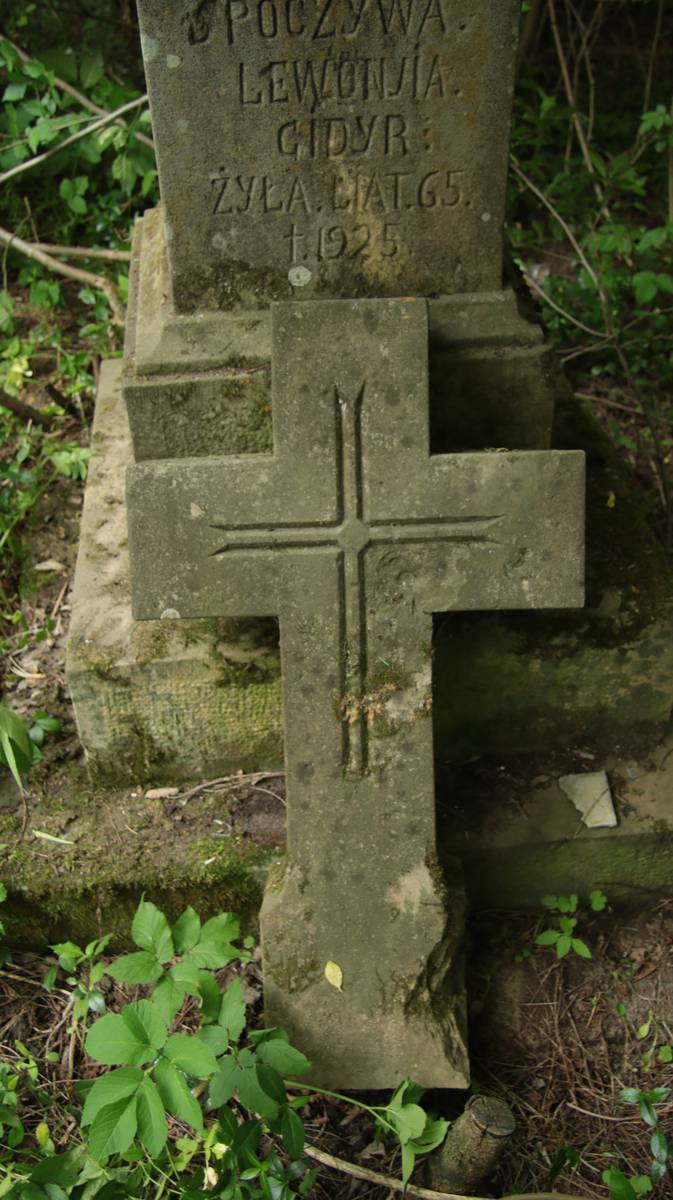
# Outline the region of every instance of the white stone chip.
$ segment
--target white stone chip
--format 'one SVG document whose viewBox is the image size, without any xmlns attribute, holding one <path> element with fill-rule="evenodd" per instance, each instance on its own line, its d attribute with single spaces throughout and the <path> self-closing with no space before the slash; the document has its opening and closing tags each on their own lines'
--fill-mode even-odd
<svg viewBox="0 0 673 1200">
<path fill-rule="evenodd" d="M 594 772 L 570 775 L 559 778 L 559 786 L 579 812 L 586 827 L 593 828 L 615 827 L 618 823 L 613 803 L 609 781 L 605 770 Z"/>
</svg>

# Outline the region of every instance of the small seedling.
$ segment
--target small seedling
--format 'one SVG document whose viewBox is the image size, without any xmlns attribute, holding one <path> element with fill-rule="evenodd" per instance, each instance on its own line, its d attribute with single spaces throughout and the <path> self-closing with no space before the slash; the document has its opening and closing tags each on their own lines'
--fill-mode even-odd
<svg viewBox="0 0 673 1200">
<path fill-rule="evenodd" d="M 574 934 L 578 919 L 575 915 L 578 910 L 579 899 L 577 893 L 566 896 L 548 895 L 542 898 L 542 903 L 549 911 L 557 914 L 557 927 L 551 927 L 545 930 L 536 937 L 535 944 L 541 946 L 555 946 L 557 959 L 563 958 L 572 952 L 579 957 L 586 959 L 592 959 L 592 952 L 583 940 Z M 589 903 L 592 911 L 598 912 L 605 908 L 607 901 L 602 892 L 594 891 L 590 894 Z"/>
</svg>

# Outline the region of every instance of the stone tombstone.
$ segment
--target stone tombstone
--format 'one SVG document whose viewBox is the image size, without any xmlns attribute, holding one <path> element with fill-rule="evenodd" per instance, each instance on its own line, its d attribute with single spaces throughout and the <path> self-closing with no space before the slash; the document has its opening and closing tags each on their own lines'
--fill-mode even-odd
<svg viewBox="0 0 673 1200">
<path fill-rule="evenodd" d="M 510 118 L 520 0 L 169 0 L 138 0 L 142 44 L 155 133 L 174 304 L 177 312 L 263 307 L 277 298 L 420 295 L 496 290 L 501 286 L 502 232 Z"/>
<path fill-rule="evenodd" d="M 273 303 L 273 453 L 141 462 L 130 469 L 128 501 L 134 613 L 140 619 L 266 614 L 280 617 L 288 818 L 288 860 L 284 878 L 267 887 L 261 918 L 266 1014 L 312 1058 L 314 1083 L 345 1088 L 390 1088 L 408 1074 L 426 1087 L 465 1087 L 468 1082 L 462 954 L 464 895 L 458 866 L 447 879 L 437 863 L 431 709 L 431 645 L 433 612 L 579 606 L 583 597 L 583 453 L 572 452 L 429 454 L 427 302 L 418 298 Z M 337 977 L 325 974 L 328 963 L 337 964 Z"/>
</svg>

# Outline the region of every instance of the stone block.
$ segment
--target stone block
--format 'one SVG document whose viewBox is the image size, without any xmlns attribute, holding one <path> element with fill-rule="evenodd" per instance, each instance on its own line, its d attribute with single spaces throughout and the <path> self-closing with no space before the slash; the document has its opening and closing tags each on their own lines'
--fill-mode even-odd
<svg viewBox="0 0 673 1200">
<path fill-rule="evenodd" d="M 119 385 L 121 362 L 103 363 L 92 440 L 92 452 L 73 595 L 72 621 L 67 654 L 67 679 L 87 760 L 95 774 L 106 779 L 137 781 L 155 776 L 162 780 L 220 775 L 251 767 L 276 765 L 282 758 L 279 657 L 275 624 L 213 620 L 135 622 L 131 616 L 124 473 L 131 457 L 129 430 Z"/>
<path fill-rule="evenodd" d="M 136 461 L 166 457 L 184 457 L 269 451 L 272 438 L 271 387 L 271 327 L 269 310 L 178 315 L 171 303 L 164 224 L 160 207 L 147 213 L 135 224 L 123 386 Z M 545 449 L 550 446 L 556 396 L 562 387 L 555 359 L 538 325 L 521 314 L 513 290 L 436 297 L 428 301 L 431 443 L 434 452 L 493 449 Z"/>
<path fill-rule="evenodd" d="M 168 234 L 173 298 L 178 312 L 265 307 L 273 300 L 293 298 L 422 295 L 500 288 L 507 155 L 520 0 L 464 0 L 459 10 L 451 0 L 414 5 L 352 4 L 337 0 L 308 5 L 299 0 L 247 0 L 224 6 L 210 2 L 167 6 L 164 0 L 140 0 L 138 12 Z"/>
</svg>

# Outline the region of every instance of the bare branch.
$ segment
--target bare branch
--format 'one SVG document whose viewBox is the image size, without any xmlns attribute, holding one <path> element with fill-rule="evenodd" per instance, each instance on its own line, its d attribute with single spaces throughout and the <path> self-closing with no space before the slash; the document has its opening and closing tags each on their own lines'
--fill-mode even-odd
<svg viewBox="0 0 673 1200">
<path fill-rule="evenodd" d="M 0 242 L 4 243 L 8 248 L 16 250 L 58 274 L 101 290 L 106 295 L 112 311 L 115 324 L 123 325 L 125 317 L 124 309 L 112 282 L 105 277 L 61 262 L 31 243 L 25 241 L 15 234 L 0 227 Z"/>
<path fill-rule="evenodd" d="M 113 112 L 107 114 L 44 152 L 5 171 L 0 174 L 0 183 L 3 183 L 10 178 L 36 166 L 83 138 L 115 121 L 120 116 L 125 113 L 147 104 L 148 98 L 145 93 L 144 95 L 122 106 Z"/>
<path fill-rule="evenodd" d="M 54 81 L 55 85 L 62 91 L 74 98 L 80 105 L 96 115 L 103 116 L 108 115 L 108 111 L 97 105 L 67 81 L 55 76 Z M 3 38 L 15 51 L 23 62 L 30 61 L 30 56 L 20 47 L 8 38 Z M 153 140 L 141 132 L 134 129 L 133 135 L 136 139 L 146 145 L 153 150 L 155 149 Z M 115 123 L 125 127 L 124 120 L 120 116 Z"/>
<path fill-rule="evenodd" d="M 595 330 L 583 323 L 562 307 L 555 301 L 541 288 L 530 274 L 524 270 L 522 270 L 524 280 L 529 288 L 542 300 L 562 316 L 566 320 L 593 337 L 602 341 L 605 339 L 605 333 L 600 331 Z"/>
<path fill-rule="evenodd" d="M 393 1191 L 424 1200 L 483 1200 L 479 1197 L 461 1196 L 445 1191 L 438 1191 L 397 1180 L 339 1158 L 310 1145 L 305 1145 L 303 1153 L 314 1160 L 355 1178 L 362 1179 Z M 586 1200 L 582 1197 L 565 1195 L 561 1193 L 536 1192 L 503 1197 L 503 1200 Z"/>
<path fill-rule="evenodd" d="M 100 259 L 119 262 L 131 262 L 131 251 L 102 248 L 78 247 L 51 244 L 39 242 L 35 242 L 33 247 L 58 258 L 71 258 Z"/>
<path fill-rule="evenodd" d="M 13 396 L 3 393 L 0 396 L 0 406 L 4 407 L 22 420 L 26 422 L 30 421 L 46 429 L 50 428 L 53 423 L 52 418 Z"/>
</svg>

